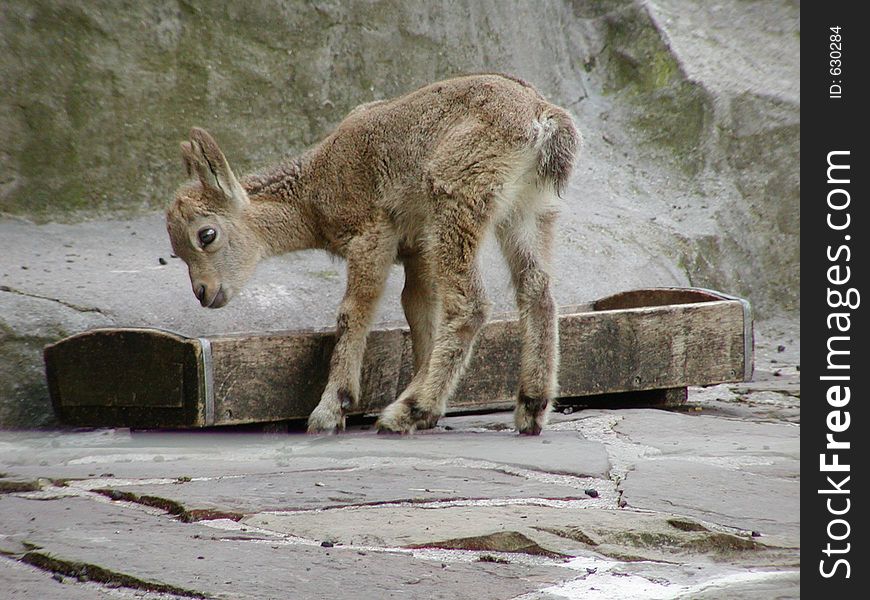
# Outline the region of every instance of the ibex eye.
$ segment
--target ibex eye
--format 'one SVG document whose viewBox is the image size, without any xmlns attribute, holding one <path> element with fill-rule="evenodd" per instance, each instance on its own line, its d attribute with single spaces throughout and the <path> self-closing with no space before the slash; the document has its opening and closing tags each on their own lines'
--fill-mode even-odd
<svg viewBox="0 0 870 600">
<path fill-rule="evenodd" d="M 212 243 L 216 238 L 217 233 L 216 230 L 210 227 L 202 228 L 198 233 L 198 237 L 200 244 L 204 247 Z"/>
</svg>

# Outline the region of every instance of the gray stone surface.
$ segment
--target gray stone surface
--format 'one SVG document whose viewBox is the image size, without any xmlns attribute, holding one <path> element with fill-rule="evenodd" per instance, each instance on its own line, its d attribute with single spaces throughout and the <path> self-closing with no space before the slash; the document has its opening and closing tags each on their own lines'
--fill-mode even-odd
<svg viewBox="0 0 870 600">
<path fill-rule="evenodd" d="M 704 579 L 707 573 L 694 577 L 688 573 L 683 573 L 682 583 L 672 583 L 661 580 L 655 581 L 635 573 L 642 570 L 634 563 L 625 568 L 609 568 L 605 565 L 583 567 L 596 570 L 585 577 L 569 581 L 542 591 L 522 596 L 520 600 L 563 600 L 567 598 L 595 598 L 603 600 L 643 599 L 712 600 L 766 600 L 774 598 L 781 600 L 800 598 L 800 574 L 793 571 L 782 572 L 772 571 L 747 574 L 725 570 L 713 579 Z"/>
<path fill-rule="evenodd" d="M 335 509 L 323 511 L 280 511 L 257 514 L 242 520 L 244 524 L 309 539 L 324 539 L 347 545 L 425 547 L 457 547 L 480 550 L 480 545 L 490 543 L 506 552 L 516 552 L 514 542 L 492 537 L 495 532 L 508 532 L 521 537 L 523 545 L 532 542 L 538 546 L 524 552 L 534 554 L 547 552 L 565 556 L 588 555 L 589 551 L 615 559 L 672 562 L 676 560 L 696 561 L 700 559 L 727 560 L 730 565 L 793 567 L 797 565 L 797 551 L 778 540 L 765 543 L 752 539 L 746 534 L 710 530 L 695 520 L 679 520 L 677 527 L 668 522 L 677 520 L 664 513 L 623 510 L 602 507 L 606 502 L 538 499 L 526 501 L 443 502 L 420 505 L 405 504 Z M 437 519 L 420 519 L 421 511 L 436 511 Z M 677 528 L 686 522 L 699 531 L 683 531 Z"/>
<path fill-rule="evenodd" d="M 87 582 L 79 582 L 77 578 L 51 574 L 24 563 L 0 558 L 0 582 L 2 582 L 4 598 L 23 600 L 37 599 L 44 600 L 104 600 L 115 599 L 166 600 L 172 600 L 177 596 L 162 596 L 137 590 L 123 590 L 107 588 L 99 584 Z"/>
<path fill-rule="evenodd" d="M 650 409 L 587 410 L 553 416 L 551 427 L 534 443 L 505 429 L 510 413 L 448 417 L 437 431 L 406 437 L 383 437 L 358 424 L 346 435 L 329 437 L 250 433 L 132 433 L 126 430 L 0 433 L 0 515 L 0 585 L 61 598 L 57 589 L 86 597 L 145 597 L 155 593 L 98 582 L 122 575 L 150 585 L 168 585 L 218 597 L 337 597 L 351 588 L 358 597 L 452 598 L 479 597 L 516 600 L 799 597 L 799 425 L 793 404 L 766 403 L 774 368 L 795 372 L 795 355 L 782 351 L 759 361 L 758 382 L 691 391 L 688 403 L 674 412 Z M 99 566 L 109 575 L 84 583 L 67 574 L 84 563 Z M 29 552 L 54 557 L 44 576 L 18 561 Z M 795 391 L 797 376 L 780 386 Z M 60 569 L 63 585 L 49 577 Z"/>
<path fill-rule="evenodd" d="M 354 432 L 339 436 L 315 437 L 299 434 L 240 434 L 205 432 L 161 434 L 123 430 L 103 430 L 71 436 L 63 433 L 46 434 L 7 432 L 0 443 L 6 464 L 15 467 L 17 473 L 34 477 L 48 466 L 61 478 L 93 477 L 98 475 L 117 478 L 140 477 L 208 477 L 239 472 L 262 474 L 285 470 L 320 472 L 365 467 L 359 463 L 360 455 L 384 465 L 424 462 L 465 466 L 498 464 L 507 469 L 537 471 L 581 477 L 606 477 L 609 469 L 607 454 L 599 444 L 591 443 L 576 432 L 553 432 L 547 437 L 517 437 L 512 431 L 456 432 L 440 429 L 406 437 L 377 436 L 372 432 Z"/>
<path fill-rule="evenodd" d="M 199 478 L 183 485 L 118 485 L 111 481 L 104 482 L 109 488 L 132 493 L 165 497 L 189 507 L 212 508 L 243 512 L 258 510 L 303 510 L 358 505 L 373 505 L 398 502 L 428 502 L 461 499 L 508 498 L 586 498 L 583 490 L 571 486 L 537 482 L 516 474 L 496 472 L 491 469 L 462 467 L 463 460 L 429 460 L 423 459 L 374 461 L 367 457 L 368 465 L 343 466 L 329 462 L 321 469 L 292 469 L 292 463 L 280 473 L 246 476 L 242 478 Z"/>
<path fill-rule="evenodd" d="M 83 562 L 106 570 L 99 581 L 123 575 L 139 584 L 170 586 L 221 597 L 334 597 L 350 588 L 360 597 L 509 598 L 513 600 L 800 597 L 799 426 L 797 347 L 779 349 L 785 340 L 772 332 L 773 350 L 762 344 L 754 382 L 691 390 L 688 403 L 674 411 L 645 409 L 589 410 L 554 415 L 549 430 L 532 442 L 505 429 L 510 413 L 447 417 L 439 430 L 407 437 L 381 437 L 363 425 L 337 437 L 249 433 L 132 433 L 126 430 L 0 434 L 0 566 L 0 585 L 52 597 L 94 592 L 90 597 L 150 597 L 156 592 L 73 578 Z M 54 557 L 44 576 L 18 561 L 30 551 Z M 781 395 L 783 402 L 769 402 L 769 394 Z M 64 572 L 62 584 L 49 577 Z"/>
<path fill-rule="evenodd" d="M 643 509 L 675 512 L 742 530 L 783 537 L 792 545 L 798 546 L 800 522 L 800 495 L 796 469 L 790 478 L 766 477 L 752 473 L 684 460 L 648 462 L 637 466 L 620 486 L 623 500 L 631 507 Z"/>
<path fill-rule="evenodd" d="M 98 565 L 110 571 L 131 576 L 146 583 L 168 585 L 216 598 L 340 598 L 352 591 L 355 598 L 373 599 L 407 597 L 409 591 L 418 597 L 453 598 L 469 595 L 475 597 L 512 598 L 546 583 L 558 581 L 561 570 L 551 565 L 519 565 L 452 563 L 446 569 L 439 560 L 418 560 L 408 553 L 390 552 L 369 552 L 339 547 L 326 548 L 316 544 L 285 543 L 280 536 L 262 536 L 249 531 L 224 531 L 196 524 L 185 524 L 112 505 L 74 498 L 41 503 L 12 498 L 4 500 L 4 528 L 8 536 L 28 542 L 36 552 L 66 561 Z"/>
<path fill-rule="evenodd" d="M 785 478 L 793 477 L 799 472 L 800 456 L 799 440 L 794 435 L 797 426 L 789 423 L 761 423 L 727 420 L 705 415 L 690 416 L 685 414 L 626 410 L 620 412 L 621 420 L 613 429 L 622 439 L 658 450 L 657 459 L 663 462 L 671 460 L 690 460 L 700 463 L 708 463 L 752 473 Z M 746 463 L 745 456 L 748 451 L 753 457 L 752 461 Z"/>
<path fill-rule="evenodd" d="M 584 89 L 574 61 L 596 36 L 586 18 L 600 18 L 603 11 L 592 8 L 575 15 L 570 4 L 557 0 L 533 6 L 518 0 L 506 5 L 497 0 L 440 4 L 394 0 L 347 3 L 266 0 L 244 7 L 221 3 L 166 0 L 121 8 L 110 1 L 62 4 L 41 0 L 3 2 L 0 74 L 3 80 L 20 82 L 0 91 L 0 130 L 4 131 L 0 209 L 45 218 L 77 210 L 157 208 L 180 181 L 177 143 L 193 123 L 214 129 L 243 168 L 313 144 L 356 104 L 391 96 L 452 73 L 504 69 L 535 78 L 563 101 L 576 100 Z"/>
</svg>

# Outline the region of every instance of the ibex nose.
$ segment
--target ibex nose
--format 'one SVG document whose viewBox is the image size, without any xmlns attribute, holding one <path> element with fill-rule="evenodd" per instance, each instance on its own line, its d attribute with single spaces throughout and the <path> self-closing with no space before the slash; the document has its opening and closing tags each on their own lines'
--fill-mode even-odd
<svg viewBox="0 0 870 600">
<path fill-rule="evenodd" d="M 195 287 L 195 294 L 202 306 L 206 306 L 206 299 L 205 301 L 207 288 L 206 284 L 201 284 Z"/>
</svg>

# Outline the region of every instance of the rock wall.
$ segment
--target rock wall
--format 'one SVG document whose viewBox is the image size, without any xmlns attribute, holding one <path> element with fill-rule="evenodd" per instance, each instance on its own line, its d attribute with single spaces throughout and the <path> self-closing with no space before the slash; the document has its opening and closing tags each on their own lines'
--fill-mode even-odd
<svg viewBox="0 0 870 600">
<path fill-rule="evenodd" d="M 316 142 L 356 104 L 401 93 L 426 82 L 465 71 L 504 69 L 529 77 L 561 99 L 570 97 L 579 87 L 572 74 L 574 58 L 583 54 L 583 25 L 564 2 L 408 2 L 401 0 L 341 2 L 191 2 L 174 0 L 134 3 L 37 0 L 2 4 L 2 78 L 7 82 L 2 93 L 3 169 L 0 210 L 50 220 L 77 210 L 161 208 L 179 179 L 177 145 L 194 122 L 209 128 L 223 140 L 231 154 L 244 157 L 239 167 L 260 163 Z"/>
</svg>

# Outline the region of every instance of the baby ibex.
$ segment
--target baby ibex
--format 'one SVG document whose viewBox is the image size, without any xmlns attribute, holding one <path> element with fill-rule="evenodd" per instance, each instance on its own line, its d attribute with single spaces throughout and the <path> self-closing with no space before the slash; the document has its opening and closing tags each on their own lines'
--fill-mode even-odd
<svg viewBox="0 0 870 600">
<path fill-rule="evenodd" d="M 476 258 L 484 236 L 493 229 L 510 268 L 521 323 L 522 355 L 515 423 L 520 434 L 539 435 L 557 390 L 558 348 L 557 317 L 548 273 L 555 217 L 555 197 L 567 183 L 580 137 L 568 112 L 546 101 L 530 84 L 504 75 L 488 74 L 462 77 L 435 83 L 395 99 L 368 103 L 353 110 L 327 138 L 299 157 L 237 180 L 216 141 L 205 131 L 194 127 L 181 147 L 188 175 L 195 173 L 199 180 L 181 187 L 166 214 L 173 251 L 188 264 L 193 291 L 203 307 L 222 308 L 242 287 L 261 258 L 297 250 L 319 248 L 347 259 L 347 288 L 338 313 L 335 343 L 328 381 L 319 404 L 309 417 L 308 432 L 343 430 L 346 414 L 359 400 L 361 363 L 369 330 L 392 263 L 402 262 L 406 279 L 401 299 L 412 337 L 415 375 L 400 397 L 384 409 L 376 425 L 379 430 L 405 433 L 435 426 L 468 363 L 473 344 L 490 311 Z"/>
</svg>

